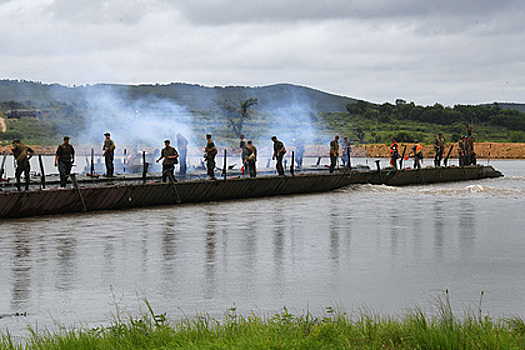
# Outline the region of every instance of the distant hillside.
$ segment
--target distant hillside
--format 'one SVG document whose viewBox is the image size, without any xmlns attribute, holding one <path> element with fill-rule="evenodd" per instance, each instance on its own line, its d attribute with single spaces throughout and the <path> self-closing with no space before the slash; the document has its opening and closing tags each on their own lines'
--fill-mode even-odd
<svg viewBox="0 0 525 350">
<path fill-rule="evenodd" d="M 497 104 L 503 109 L 516 110 L 520 112 L 525 112 L 525 104 L 510 103 L 500 102 Z"/>
<path fill-rule="evenodd" d="M 101 84 L 69 87 L 57 84 L 45 84 L 37 82 L 8 80 L 2 80 L 0 84 L 0 102 L 13 101 L 30 101 L 34 104 L 48 104 L 52 102 L 59 102 L 71 104 L 80 104 L 89 96 L 98 95 L 102 93 L 109 93 L 117 95 L 123 100 L 137 100 L 155 97 L 163 99 L 168 99 L 191 110 L 211 110 L 215 99 L 230 99 L 236 101 L 242 98 L 254 97 L 258 99 L 258 109 L 262 111 L 285 107 L 295 103 L 306 104 L 312 111 L 323 112 L 345 111 L 346 105 L 357 101 L 355 99 L 331 94 L 306 87 L 289 84 L 277 84 L 268 86 L 256 87 L 231 86 L 223 87 L 207 87 L 195 84 L 173 83 L 166 85 L 133 85 Z"/>
</svg>

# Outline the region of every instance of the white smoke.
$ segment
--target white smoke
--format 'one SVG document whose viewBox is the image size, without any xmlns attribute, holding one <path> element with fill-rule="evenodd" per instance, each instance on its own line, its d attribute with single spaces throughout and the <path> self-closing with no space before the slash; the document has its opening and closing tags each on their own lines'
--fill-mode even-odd
<svg viewBox="0 0 525 350">
<path fill-rule="evenodd" d="M 79 135 L 79 144 L 102 144 L 105 132 L 110 132 L 112 138 L 120 149 L 127 147 L 151 147 L 162 148 L 164 139 L 171 139 L 171 144 L 176 147 L 176 136 L 179 132 L 186 137 L 194 147 L 197 143 L 192 129 L 193 121 L 192 113 L 186 108 L 168 99 L 163 99 L 156 96 L 150 96 L 146 98 L 134 99 L 129 93 L 120 91 L 114 88 L 106 87 L 105 88 L 87 89 L 84 98 L 90 114 L 86 116 L 85 128 Z"/>
</svg>

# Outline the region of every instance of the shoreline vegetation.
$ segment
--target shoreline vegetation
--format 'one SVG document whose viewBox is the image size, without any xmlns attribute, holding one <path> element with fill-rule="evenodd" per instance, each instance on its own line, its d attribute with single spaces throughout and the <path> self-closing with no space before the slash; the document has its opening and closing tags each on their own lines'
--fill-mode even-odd
<svg viewBox="0 0 525 350">
<path fill-rule="evenodd" d="M 28 337 L 17 340 L 9 333 L 3 334 L 0 340 L 0 349 L 190 349 L 483 349 L 525 349 L 525 322 L 519 317 L 496 319 L 483 315 L 481 309 L 458 316 L 453 313 L 447 294 L 436 305 L 436 316 L 431 316 L 417 308 L 403 316 L 379 316 L 366 311 L 351 315 L 328 306 L 322 316 L 315 316 L 308 312 L 300 315 L 291 314 L 285 307 L 282 311 L 266 316 L 240 316 L 234 306 L 226 311 L 223 319 L 218 320 L 204 314 L 192 318 L 188 317 L 174 322 L 169 320 L 166 314 L 156 314 L 146 300 L 147 310 L 142 316 L 125 318 L 120 313 L 106 326 L 75 328 L 67 329 L 61 326 L 57 331 L 37 331 L 29 327 L 30 333 Z"/>
<path fill-rule="evenodd" d="M 477 159 L 525 159 L 525 143 L 505 143 L 481 142 L 474 145 Z M 389 158 L 389 145 L 385 144 L 360 144 L 351 146 L 351 157 L 367 157 Z M 329 145 L 305 145 L 305 157 L 329 157 Z M 58 144 L 53 146 L 47 145 L 30 145 L 37 154 L 46 155 L 54 155 Z M 78 156 L 89 156 L 93 146 L 97 157 L 100 154 L 98 145 L 94 146 L 80 145 L 74 145 Z M 445 147 L 445 156 L 451 145 L 455 145 L 449 158 L 457 159 L 458 143 L 446 143 Z M 270 156 L 272 151 L 270 144 L 263 147 L 257 145 L 260 156 Z M 434 152 L 432 145 L 423 145 L 423 153 L 427 159 L 433 158 Z M 203 152 L 201 148 L 190 148 L 190 155 L 200 156 Z M 239 148 L 226 147 L 228 154 L 233 155 L 239 155 Z M 404 142 L 406 143 L 399 143 L 401 153 L 405 145 L 407 146 L 406 153 L 408 154 L 413 144 Z M 117 152 L 117 156 L 121 155 L 125 147 L 128 151 L 128 155 L 134 146 L 122 146 Z M 11 145 L 0 146 L 1 155 L 5 151 L 10 151 Z M 290 154 L 295 149 L 293 145 L 286 146 Z M 155 148 L 149 147 L 144 148 L 147 152 L 154 152 Z M 221 153 L 225 148 L 220 146 L 220 142 L 217 143 Z"/>
</svg>

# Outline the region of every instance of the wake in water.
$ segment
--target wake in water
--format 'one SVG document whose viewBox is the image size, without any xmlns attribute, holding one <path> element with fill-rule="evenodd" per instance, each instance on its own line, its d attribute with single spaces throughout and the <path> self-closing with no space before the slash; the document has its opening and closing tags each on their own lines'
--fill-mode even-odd
<svg viewBox="0 0 525 350">
<path fill-rule="evenodd" d="M 525 189 L 521 188 L 503 187 L 491 186 L 483 184 L 472 184 L 468 185 L 456 183 L 447 183 L 449 184 L 444 184 L 421 186 L 416 186 L 396 187 L 384 185 L 373 185 L 369 184 L 363 185 L 356 185 L 345 189 L 345 191 L 354 191 L 385 194 L 391 193 L 411 195 L 412 194 L 435 195 L 451 195 L 449 196 L 480 194 L 491 196 L 500 197 L 510 196 L 520 198 L 525 196 Z"/>
</svg>

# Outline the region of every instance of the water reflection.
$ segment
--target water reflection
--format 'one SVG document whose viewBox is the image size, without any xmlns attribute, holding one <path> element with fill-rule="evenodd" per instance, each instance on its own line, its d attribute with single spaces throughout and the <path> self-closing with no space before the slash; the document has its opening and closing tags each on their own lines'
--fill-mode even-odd
<svg viewBox="0 0 525 350">
<path fill-rule="evenodd" d="M 473 205 L 469 199 L 461 198 L 459 205 L 459 238 L 460 246 L 464 253 L 468 252 L 472 253 L 476 236 L 475 219 L 475 210 Z"/>
<path fill-rule="evenodd" d="M 77 240 L 74 236 L 76 233 L 68 229 L 57 235 L 56 240 L 58 266 L 56 286 L 57 290 L 68 291 L 73 287 L 76 276 L 76 256 Z"/>
<path fill-rule="evenodd" d="M 273 220 L 272 257 L 272 261 L 274 268 L 272 278 L 272 293 L 275 298 L 283 298 L 283 291 L 282 284 L 284 269 L 284 260 L 285 238 L 285 219 L 282 211 L 284 208 L 279 204 L 277 204 L 274 209 Z M 288 220 L 293 221 L 293 217 Z"/>
<path fill-rule="evenodd" d="M 165 220 L 162 226 L 161 232 L 162 238 L 162 269 L 163 275 L 172 278 L 175 270 L 175 259 L 177 247 L 176 230 L 175 232 L 176 224 L 175 219 L 170 218 Z"/>
<path fill-rule="evenodd" d="M 390 246 L 391 256 L 394 257 L 399 254 L 398 248 L 399 238 L 400 233 L 399 232 L 400 228 L 399 226 L 400 214 L 398 208 L 391 208 L 390 220 L 388 224 L 390 228 Z M 418 231 L 416 229 L 414 234 L 416 235 Z"/>
<path fill-rule="evenodd" d="M 216 280 L 217 278 L 215 268 L 216 270 L 216 222 L 218 215 L 213 211 L 207 211 L 205 215 L 206 220 L 205 233 L 205 276 L 204 299 L 210 299 L 214 298 L 215 294 L 216 287 Z"/>
<path fill-rule="evenodd" d="M 330 260 L 332 263 L 333 267 L 338 267 L 339 265 L 340 248 L 339 246 L 340 242 L 341 218 L 339 211 L 340 208 L 338 204 L 334 202 L 330 202 L 329 209 L 329 222 L 330 234 L 329 238 L 330 254 Z"/>
<path fill-rule="evenodd" d="M 31 276 L 31 268 L 32 264 L 31 253 L 31 237 L 30 232 L 22 227 L 13 230 L 13 239 L 14 239 L 12 259 L 11 260 L 13 265 L 12 276 L 13 283 L 12 286 L 12 290 L 11 305 L 14 310 L 19 311 L 26 310 L 28 305 L 28 300 L 30 296 Z"/>
<path fill-rule="evenodd" d="M 443 253 L 444 241 L 444 227 L 443 202 L 439 200 L 433 201 L 433 208 L 434 232 L 434 252 L 437 257 L 442 257 Z"/>
</svg>

